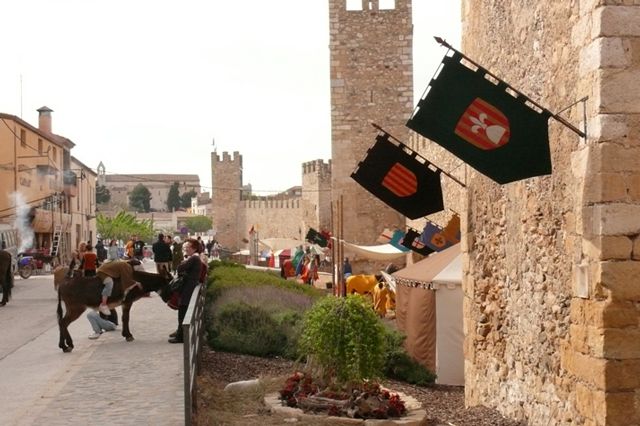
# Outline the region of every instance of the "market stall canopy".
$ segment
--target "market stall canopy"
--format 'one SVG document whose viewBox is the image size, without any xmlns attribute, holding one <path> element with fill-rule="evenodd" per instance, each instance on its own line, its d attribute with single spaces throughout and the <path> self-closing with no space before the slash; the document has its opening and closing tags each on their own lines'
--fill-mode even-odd
<svg viewBox="0 0 640 426">
<path fill-rule="evenodd" d="M 397 284 L 407 285 L 413 287 L 432 288 L 432 284 L 459 284 L 461 280 L 461 260 L 460 245 L 459 243 L 440 252 L 434 253 L 422 260 L 401 270 L 397 271 L 392 274 Z"/>
<path fill-rule="evenodd" d="M 390 244 L 386 244 L 373 246 L 363 246 L 350 243 L 342 240 L 346 250 L 359 255 L 367 259 L 376 260 L 392 260 L 401 257 L 406 256 L 407 253 L 402 251 Z M 334 236 L 334 240 L 338 241 Z"/>
</svg>

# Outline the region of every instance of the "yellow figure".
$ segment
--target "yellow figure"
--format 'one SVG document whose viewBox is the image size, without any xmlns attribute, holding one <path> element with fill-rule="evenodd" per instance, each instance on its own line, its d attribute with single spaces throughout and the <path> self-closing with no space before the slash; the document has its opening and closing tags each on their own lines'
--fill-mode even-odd
<svg viewBox="0 0 640 426">
<path fill-rule="evenodd" d="M 382 318 L 386 317 L 387 308 L 387 304 L 390 298 L 389 295 L 391 293 L 388 287 L 385 283 L 380 282 L 374 287 L 373 294 L 374 311 Z"/>
<path fill-rule="evenodd" d="M 375 275 L 370 275 L 360 274 L 358 275 L 352 275 L 347 278 L 346 283 L 347 294 L 352 294 L 356 293 L 362 295 L 369 294 L 373 294 L 373 289 L 376 285 L 378 281 Z"/>
</svg>

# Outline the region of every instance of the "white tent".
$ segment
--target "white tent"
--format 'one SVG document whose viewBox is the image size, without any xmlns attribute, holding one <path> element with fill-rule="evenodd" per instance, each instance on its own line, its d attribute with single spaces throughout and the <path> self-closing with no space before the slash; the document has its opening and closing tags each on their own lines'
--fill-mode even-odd
<svg viewBox="0 0 640 426">
<path fill-rule="evenodd" d="M 407 251 L 402 251 L 390 244 L 385 244 L 373 246 L 363 246 L 350 243 L 343 240 L 339 240 L 334 237 L 331 237 L 337 241 L 342 241 L 346 250 L 358 254 L 366 259 L 377 260 L 393 260 L 407 255 Z"/>
<path fill-rule="evenodd" d="M 440 252 L 437 252 L 418 262 L 392 274 L 397 287 L 396 298 L 397 325 L 407 336 L 406 346 L 409 354 L 431 369 L 435 363 L 435 371 L 437 375 L 437 383 L 452 385 L 464 385 L 463 328 L 463 314 L 462 307 L 463 295 L 461 285 L 462 274 L 460 249 L 458 244 Z"/>
</svg>

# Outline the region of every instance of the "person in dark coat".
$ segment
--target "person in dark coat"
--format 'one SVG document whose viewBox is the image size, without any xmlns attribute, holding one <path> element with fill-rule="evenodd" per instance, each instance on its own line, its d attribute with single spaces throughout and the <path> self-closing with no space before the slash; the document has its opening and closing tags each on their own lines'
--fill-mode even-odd
<svg viewBox="0 0 640 426">
<path fill-rule="evenodd" d="M 178 311 L 178 327 L 174 335 L 169 338 L 168 343 L 183 343 L 182 325 L 192 294 L 199 282 L 203 265 L 199 255 L 200 245 L 196 239 L 190 238 L 185 241 L 183 247 L 186 257 L 177 267 L 178 274 L 184 276 L 184 283 L 180 292 L 180 297 Z"/>
<path fill-rule="evenodd" d="M 156 269 L 158 274 L 162 273 L 162 269 L 165 269 L 167 272 L 171 270 L 172 255 L 170 246 L 166 243 L 164 234 L 160 233 L 158 236 L 158 240 L 152 245 L 152 249 L 154 257 L 154 261 L 156 265 Z"/>
<path fill-rule="evenodd" d="M 99 239 L 95 247 L 97 257 L 99 264 L 102 264 L 107 258 L 107 250 L 104 245 L 102 239 Z"/>
</svg>

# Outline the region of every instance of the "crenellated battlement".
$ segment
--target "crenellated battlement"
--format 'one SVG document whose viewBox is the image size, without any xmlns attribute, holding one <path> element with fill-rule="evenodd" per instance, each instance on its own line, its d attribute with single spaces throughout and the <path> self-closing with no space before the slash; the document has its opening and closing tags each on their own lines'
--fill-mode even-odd
<svg viewBox="0 0 640 426">
<path fill-rule="evenodd" d="M 258 209 L 296 209 L 300 208 L 300 201 L 302 201 L 299 198 L 295 199 L 270 199 L 248 200 L 243 200 L 240 204 L 241 208 L 257 210 Z"/>
<path fill-rule="evenodd" d="M 223 150 L 221 158 L 217 152 L 212 152 L 211 155 L 212 163 L 221 163 L 242 164 L 242 157 L 238 151 L 234 151 L 231 156 L 230 153 Z"/>
<path fill-rule="evenodd" d="M 307 174 L 311 174 L 330 175 L 331 171 L 331 160 L 325 161 L 321 159 L 317 159 L 312 161 L 306 162 L 302 164 L 302 172 L 303 176 Z"/>
</svg>

